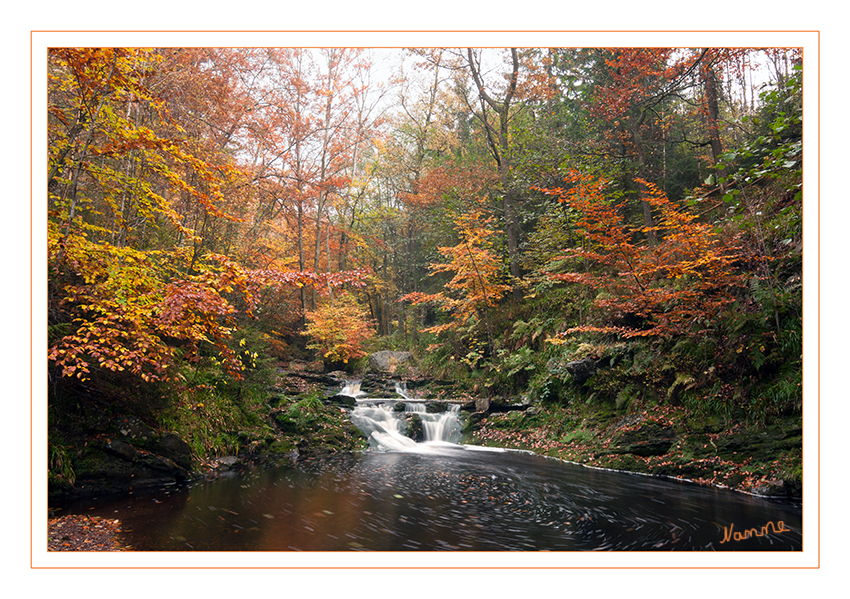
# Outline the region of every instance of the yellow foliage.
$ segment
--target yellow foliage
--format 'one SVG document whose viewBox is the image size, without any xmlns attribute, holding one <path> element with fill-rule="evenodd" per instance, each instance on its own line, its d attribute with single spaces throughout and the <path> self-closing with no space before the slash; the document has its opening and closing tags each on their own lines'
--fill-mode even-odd
<svg viewBox="0 0 850 599">
<path fill-rule="evenodd" d="M 372 322 L 368 318 L 366 311 L 350 296 L 343 296 L 319 306 L 315 311 L 305 313 L 307 324 L 305 334 L 311 339 L 306 348 L 319 351 L 323 357 L 332 362 L 344 362 L 367 355 L 361 346 L 362 342 L 372 337 L 375 333 Z"/>
</svg>

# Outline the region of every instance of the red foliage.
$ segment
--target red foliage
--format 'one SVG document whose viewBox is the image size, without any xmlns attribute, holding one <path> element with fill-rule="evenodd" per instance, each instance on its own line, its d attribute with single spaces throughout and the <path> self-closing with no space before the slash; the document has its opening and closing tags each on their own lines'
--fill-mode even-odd
<svg viewBox="0 0 850 599">
<path fill-rule="evenodd" d="M 450 164 L 441 165 L 431 168 L 417 181 L 413 192 L 400 194 L 402 198 L 410 207 L 427 207 L 439 204 L 447 197 L 456 198 L 471 198 L 477 195 L 490 184 L 494 184 L 497 173 L 487 165 L 478 163 L 460 165 Z"/>
<path fill-rule="evenodd" d="M 542 189 L 577 212 L 576 227 L 585 240 L 583 247 L 567 250 L 566 255 L 589 267 L 585 272 L 551 273 L 551 279 L 590 286 L 601 292 L 595 303 L 602 313 L 602 323 L 574 327 L 565 333 L 586 332 L 616 333 L 625 337 L 650 336 L 674 336 L 698 334 L 734 299 L 734 289 L 742 284 L 742 276 L 733 269 L 739 248 L 725 242 L 711 225 L 699 222 L 696 216 L 670 201 L 665 194 L 651 183 L 639 181 L 647 192 L 644 198 L 660 216 L 655 227 L 633 226 L 625 223 L 613 204 L 605 196 L 606 183 L 574 171 L 566 180 L 567 188 Z M 660 239 L 656 246 L 642 245 L 634 240 L 643 239 L 651 228 Z M 630 319 L 630 325 L 618 322 Z"/>
</svg>

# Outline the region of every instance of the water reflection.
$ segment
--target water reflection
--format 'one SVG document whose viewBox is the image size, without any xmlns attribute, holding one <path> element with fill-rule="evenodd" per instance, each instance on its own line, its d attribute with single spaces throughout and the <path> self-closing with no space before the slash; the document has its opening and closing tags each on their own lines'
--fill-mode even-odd
<svg viewBox="0 0 850 599">
<path fill-rule="evenodd" d="M 197 485 L 181 492 L 132 498 L 98 508 L 99 513 L 121 518 L 128 533 L 127 542 L 139 550 L 293 551 L 298 550 L 349 551 L 469 550 L 488 551 L 519 550 L 801 550 L 801 506 L 750 497 L 729 491 L 629 474 L 594 470 L 522 453 L 477 451 L 439 444 L 408 453 L 369 453 L 302 460 L 297 466 L 268 467 Z M 738 532 L 782 521 L 786 531 L 721 543 L 730 524 Z"/>
</svg>

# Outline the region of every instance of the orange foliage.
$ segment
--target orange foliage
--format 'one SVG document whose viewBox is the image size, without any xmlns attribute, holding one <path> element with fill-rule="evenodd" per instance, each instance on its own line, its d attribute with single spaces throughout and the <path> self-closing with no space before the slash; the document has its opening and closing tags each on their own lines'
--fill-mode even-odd
<svg viewBox="0 0 850 599">
<path fill-rule="evenodd" d="M 425 331 L 437 333 L 456 328 L 468 322 L 472 316 L 479 315 L 487 319 L 487 309 L 498 304 L 503 294 L 512 288 L 502 282 L 502 265 L 499 256 L 492 251 L 492 241 L 488 238 L 496 232 L 490 227 L 493 218 L 483 218 L 479 210 L 456 218 L 456 227 L 461 241 L 457 246 L 437 248 L 450 262 L 430 264 L 432 275 L 441 272 L 452 272 L 455 276 L 444 286 L 447 291 L 429 295 L 419 292 L 408 294 L 401 298 L 416 304 L 432 302 L 440 305 L 442 310 L 450 313 L 454 319 L 449 323 L 432 327 Z"/>
<path fill-rule="evenodd" d="M 473 197 L 488 186 L 495 183 L 497 174 L 491 166 L 479 163 L 461 165 L 451 164 L 439 165 L 428 170 L 415 184 L 414 190 L 410 193 L 401 194 L 402 199 L 411 207 L 427 207 L 437 205 L 447 197 L 458 198 Z"/>
<path fill-rule="evenodd" d="M 344 362 L 367 355 L 360 344 L 375 335 L 373 322 L 369 320 L 366 311 L 349 296 L 343 296 L 320 306 L 314 311 L 306 312 L 307 327 L 304 334 L 312 339 L 306 348 L 319 351 L 324 359 L 331 362 Z"/>
<path fill-rule="evenodd" d="M 174 380 L 178 375 L 173 368 L 178 352 L 191 360 L 197 360 L 202 343 L 216 347 L 223 367 L 238 379 L 242 367 L 235 354 L 227 347 L 236 310 L 225 294 L 240 294 L 250 301 L 246 277 L 238 266 L 224 257 L 211 255 L 195 263 L 197 274 L 184 274 L 192 255 L 180 249 L 170 252 L 146 252 L 90 242 L 83 237 L 71 234 L 60 238 L 57 234 L 50 237 L 50 267 L 60 288 L 54 291 L 63 298 L 54 307 L 68 315 L 71 332 L 53 342 L 47 357 L 62 369 L 62 375 L 88 379 L 93 368 L 130 373 L 147 382 Z"/>
<path fill-rule="evenodd" d="M 676 76 L 677 70 L 668 70 L 667 60 L 673 51 L 669 48 L 620 48 L 615 50 L 614 56 L 604 61 L 612 76 L 611 83 L 598 87 L 596 100 L 591 107 L 595 113 L 610 121 L 622 115 L 631 107 L 637 105 L 657 91 L 647 82 L 657 83 Z"/>
<path fill-rule="evenodd" d="M 733 269 L 739 248 L 725 242 L 710 224 L 698 222 L 697 217 L 669 200 L 663 192 L 651 183 L 640 181 L 647 194 L 644 198 L 660 216 L 655 227 L 633 226 L 625 223 L 613 204 L 605 196 L 606 183 L 574 171 L 566 178 L 567 188 L 542 189 L 577 212 L 576 227 L 585 239 L 585 246 L 566 251 L 566 255 L 582 261 L 589 266 L 589 272 L 553 273 L 551 279 L 586 285 L 605 292 L 597 298 L 596 305 L 603 313 L 602 324 L 574 327 L 565 333 L 584 332 L 616 333 L 625 337 L 652 336 L 676 336 L 698 334 L 734 299 L 734 290 L 742 284 L 742 276 Z M 635 240 L 644 238 L 651 228 L 660 239 L 656 246 L 639 245 Z"/>
<path fill-rule="evenodd" d="M 247 270 L 226 256 L 210 254 L 193 261 L 191 248 L 179 248 L 169 251 L 145 251 L 93 242 L 78 234 L 61 235 L 54 224 L 48 239 L 52 292 L 57 299 L 52 303 L 53 317 L 68 323 L 67 333 L 52 342 L 47 357 L 61 369 L 62 375 L 86 379 L 97 369 L 129 373 L 147 382 L 176 380 L 180 377 L 175 367 L 179 356 L 195 362 L 200 358 L 202 348 L 213 348 L 222 367 L 237 380 L 244 366 L 229 345 L 239 311 L 250 315 L 260 290 L 270 290 L 277 294 L 282 290 L 310 286 L 323 290 L 344 285 L 360 285 L 366 273 L 361 270 L 333 273 L 269 270 Z"/>
</svg>

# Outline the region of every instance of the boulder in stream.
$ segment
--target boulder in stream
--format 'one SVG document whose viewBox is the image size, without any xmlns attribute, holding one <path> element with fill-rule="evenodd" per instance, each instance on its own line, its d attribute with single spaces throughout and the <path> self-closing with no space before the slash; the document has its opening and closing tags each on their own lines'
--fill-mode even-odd
<svg viewBox="0 0 850 599">
<path fill-rule="evenodd" d="M 369 369 L 373 372 L 383 374 L 394 374 L 400 365 L 410 361 L 413 357 L 412 353 L 407 351 L 392 351 L 387 350 L 373 353 L 369 355 Z"/>
<path fill-rule="evenodd" d="M 343 394 L 342 393 L 338 393 L 325 400 L 330 404 L 343 406 L 352 407 L 356 405 L 356 398 L 352 396 Z"/>
</svg>

